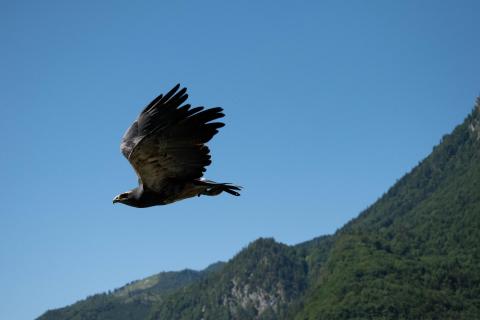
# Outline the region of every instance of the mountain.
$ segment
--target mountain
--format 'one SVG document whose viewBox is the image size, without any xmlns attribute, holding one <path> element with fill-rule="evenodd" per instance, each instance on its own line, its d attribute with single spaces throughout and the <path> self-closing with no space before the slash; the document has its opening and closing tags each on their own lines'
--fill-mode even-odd
<svg viewBox="0 0 480 320">
<path fill-rule="evenodd" d="M 223 270 L 208 277 L 171 295 L 156 306 L 155 310 L 151 315 L 151 319 L 253 319 L 262 315 L 262 319 L 276 319 L 287 314 L 288 307 L 300 297 L 308 286 L 308 267 L 303 250 L 278 243 L 271 239 L 265 239 L 261 238 L 249 245 L 226 264 Z"/>
<path fill-rule="evenodd" d="M 224 266 L 225 262 L 217 262 L 200 271 L 196 271 L 187 269 L 177 272 L 163 272 L 146 278 L 141 280 L 134 281 L 109 293 L 96 294 L 72 305 L 64 308 L 48 311 L 37 319 L 51 319 L 59 320 L 70 319 L 74 320 L 85 319 L 98 319 L 125 320 L 144 319 L 149 315 L 154 304 L 160 302 L 168 295 L 172 293 L 176 290 L 201 279 L 212 273 L 219 272 Z"/>
<path fill-rule="evenodd" d="M 43 320 L 60 319 L 261 319 L 464 319 L 476 319 L 480 313 L 480 199 L 480 99 L 474 110 L 451 134 L 444 136 L 429 156 L 396 183 L 371 206 L 332 235 L 324 236 L 293 246 L 288 246 L 269 239 L 259 239 L 250 244 L 229 261 L 201 271 L 187 271 L 164 273 L 132 283 L 109 294 L 96 295 L 65 308 L 49 311 L 39 318 Z"/>
<path fill-rule="evenodd" d="M 311 288 L 302 302 L 302 307 L 295 319 L 330 319 L 477 319 L 480 314 L 480 214 L 480 102 L 478 99 L 475 109 L 450 135 L 445 136 L 429 156 L 399 181 L 373 205 L 335 234 L 334 244 L 317 283 Z"/>
</svg>

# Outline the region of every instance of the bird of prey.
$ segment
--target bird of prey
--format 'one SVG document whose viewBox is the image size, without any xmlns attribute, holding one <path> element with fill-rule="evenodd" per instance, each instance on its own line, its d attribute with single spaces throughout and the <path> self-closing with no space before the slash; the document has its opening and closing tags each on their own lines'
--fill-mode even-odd
<svg viewBox="0 0 480 320">
<path fill-rule="evenodd" d="M 160 95 L 147 105 L 123 136 L 120 148 L 122 153 L 128 160 L 134 169 L 138 177 L 138 187 L 120 194 L 113 199 L 113 203 L 118 203 L 140 208 L 168 204 L 191 197 L 203 195 L 214 196 L 224 192 L 238 197 L 241 187 L 228 183 L 219 183 L 201 178 L 211 162 L 210 152 L 206 144 L 218 131 L 225 124 L 213 121 L 224 116 L 222 108 L 216 107 L 212 108 L 196 107 L 192 108 L 190 104 L 183 104 L 187 99 L 186 88 L 181 89 L 178 84 L 165 95 Z"/>
</svg>

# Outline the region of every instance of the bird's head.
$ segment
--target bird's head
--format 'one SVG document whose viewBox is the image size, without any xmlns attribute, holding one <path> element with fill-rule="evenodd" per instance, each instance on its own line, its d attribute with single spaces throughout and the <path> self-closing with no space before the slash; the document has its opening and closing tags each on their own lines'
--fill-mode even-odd
<svg viewBox="0 0 480 320">
<path fill-rule="evenodd" d="M 117 203 L 118 202 L 123 203 L 125 204 L 129 202 L 129 201 L 132 197 L 132 193 L 131 191 L 127 191 L 127 192 L 122 193 L 116 196 L 113 200 L 113 204 Z"/>
</svg>

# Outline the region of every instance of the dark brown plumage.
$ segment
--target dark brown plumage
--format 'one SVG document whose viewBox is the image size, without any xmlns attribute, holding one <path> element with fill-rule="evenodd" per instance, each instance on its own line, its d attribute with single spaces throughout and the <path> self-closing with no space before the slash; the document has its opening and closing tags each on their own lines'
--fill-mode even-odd
<svg viewBox="0 0 480 320">
<path fill-rule="evenodd" d="M 217 183 L 212 181 L 201 179 L 206 168 L 211 163 L 210 151 L 206 144 L 218 131 L 225 123 L 213 121 L 224 116 L 223 109 L 218 107 L 207 109 L 200 107 L 191 108 L 189 104 L 182 105 L 188 98 L 185 87 L 179 91 L 180 85 L 178 84 L 164 96 L 160 95 L 156 98 L 142 111 L 137 119 L 126 132 L 122 139 L 121 146 L 121 151 L 133 167 L 139 179 L 139 186 L 132 190 L 118 195 L 113 201 L 136 207 L 145 207 L 167 204 L 190 197 L 204 195 L 218 195 L 223 191 L 239 197 L 240 187 L 226 183 Z"/>
</svg>

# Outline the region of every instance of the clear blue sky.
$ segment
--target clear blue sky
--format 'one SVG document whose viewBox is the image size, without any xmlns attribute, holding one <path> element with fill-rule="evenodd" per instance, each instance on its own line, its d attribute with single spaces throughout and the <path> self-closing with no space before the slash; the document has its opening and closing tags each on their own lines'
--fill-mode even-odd
<svg viewBox="0 0 480 320">
<path fill-rule="evenodd" d="M 188 1 L 2 1 L 0 5 L 0 91 L 2 150 L 0 160 L 0 319 L 31 319 L 48 309 L 64 306 L 89 295 L 107 290 L 163 270 L 200 269 L 217 260 L 227 260 L 248 243 L 263 235 L 291 245 L 336 230 L 375 200 L 431 151 L 432 147 L 470 112 L 480 89 L 479 1 L 379 1 Z M 140 210 L 111 203 L 113 196 L 136 185 L 135 174 L 119 151 L 120 138 L 145 104 L 178 82 L 188 87 L 192 105 L 223 106 L 227 124 L 210 144 L 214 161 L 205 175 L 210 179 L 238 183 L 246 187 L 241 198 L 226 196 L 188 200 L 168 206 Z"/>
</svg>

